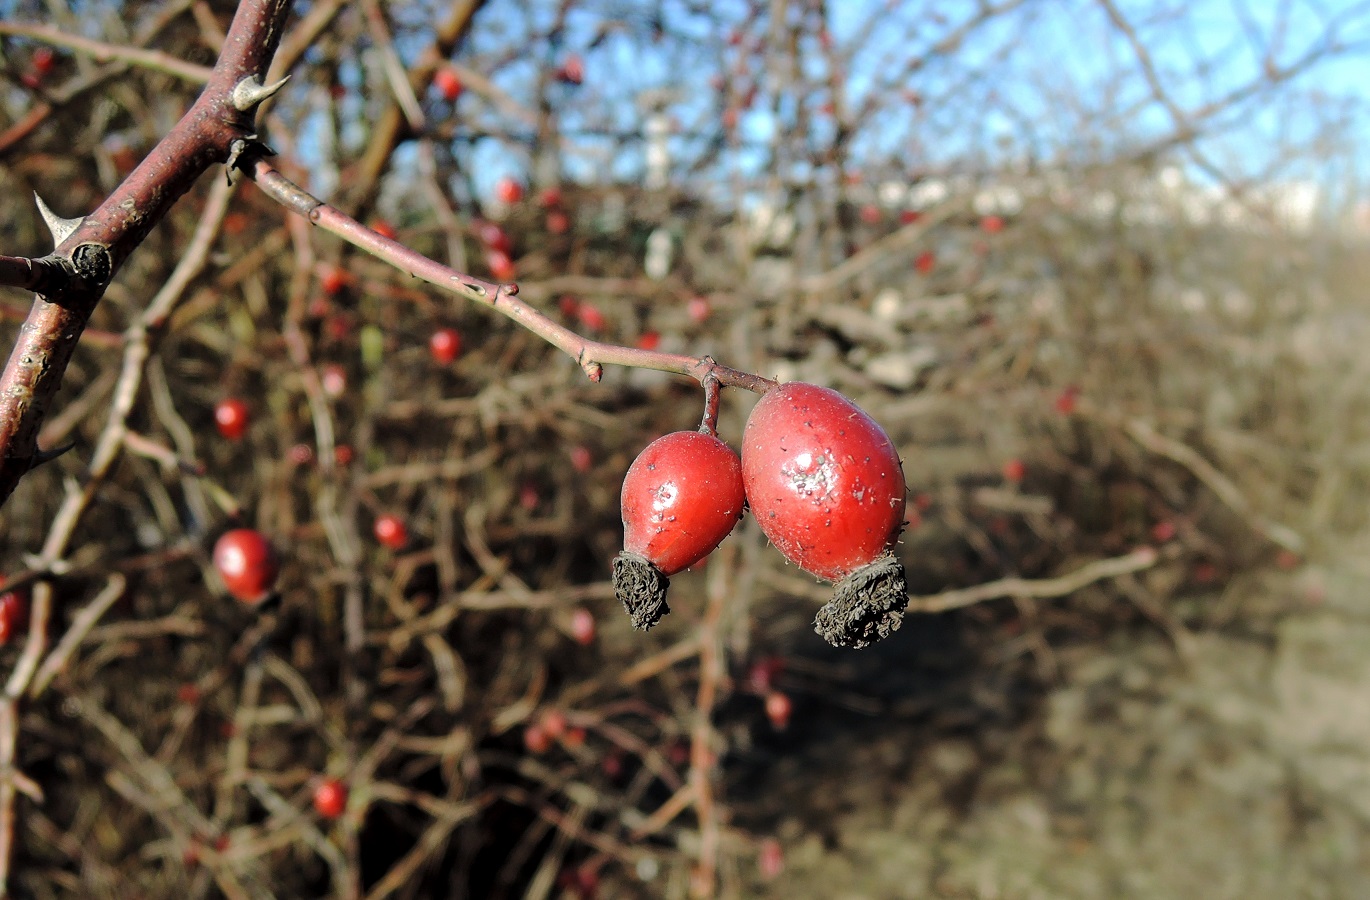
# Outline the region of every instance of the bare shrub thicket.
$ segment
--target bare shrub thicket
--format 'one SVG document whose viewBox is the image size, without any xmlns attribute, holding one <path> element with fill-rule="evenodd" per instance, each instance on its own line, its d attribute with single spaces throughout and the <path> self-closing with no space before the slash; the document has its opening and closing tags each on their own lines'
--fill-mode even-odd
<svg viewBox="0 0 1370 900">
<path fill-rule="evenodd" d="M 1353 153 L 1363 110 L 1336 88 L 1341 67 L 1358 59 L 1366 11 L 1285 4 L 1271 18 L 1183 3 L 789 3 L 319 2 L 295 4 L 271 73 L 292 78 L 256 119 L 275 168 L 342 212 L 459 271 L 520 284 L 520 298 L 571 330 L 608 343 L 713 358 L 737 370 L 831 385 L 859 401 L 897 440 L 911 487 L 910 525 L 900 549 L 916 594 L 903 629 L 860 663 L 823 645 L 809 623 L 829 590 L 785 565 L 750 523 L 672 589 L 674 614 L 648 635 L 632 632 L 606 580 L 622 537 L 616 504 L 623 471 L 649 439 L 699 421 L 698 385 L 657 371 L 609 365 L 595 384 L 561 351 L 489 309 L 440 292 L 284 208 L 259 169 L 232 179 L 213 166 L 128 257 L 93 312 L 40 428 L 39 448 L 75 448 L 28 471 L 4 506 L 2 570 L 45 611 L 0 654 L 8 680 L 0 722 L 0 870 L 22 896 L 593 896 L 754 895 L 782 860 L 765 799 L 747 795 L 747 775 L 818 730 L 831 708 L 955 727 L 1024 713 L 1057 675 L 1055 652 L 1135 628 L 1161 628 L 1183 656 L 1190 633 L 1263 614 L 1214 589 L 1258 564 L 1296 565 L 1313 535 L 1362 527 L 1364 366 L 1354 289 L 1366 280 Z M 205 86 L 237 3 L 1 3 L 0 139 L 3 254 L 41 258 L 53 245 L 31 195 L 65 218 L 94 210 L 169 131 Z M 214 537 L 238 523 L 270 534 L 284 560 L 279 599 L 252 609 L 228 598 L 208 563 Z M 227 396 L 245 400 L 252 422 L 240 441 L 219 437 L 213 408 Z M 309 799 L 323 777 L 342 779 L 351 800 L 336 822 L 319 817 Z M 403 517 L 411 536 L 400 551 L 378 546 L 371 524 L 383 512 Z M 750 395 L 726 391 L 721 435 L 737 445 Z M 430 333 L 456 327 L 464 349 L 451 366 L 429 358 Z M 30 299 L 11 289 L 0 301 L 7 340 L 29 313 Z"/>
</svg>

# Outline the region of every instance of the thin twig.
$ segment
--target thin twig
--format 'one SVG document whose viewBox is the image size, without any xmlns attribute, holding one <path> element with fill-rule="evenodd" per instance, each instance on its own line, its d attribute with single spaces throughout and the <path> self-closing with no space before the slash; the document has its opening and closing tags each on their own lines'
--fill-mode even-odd
<svg viewBox="0 0 1370 900">
<path fill-rule="evenodd" d="M 111 44 L 67 33 L 53 26 L 0 21 L 0 35 L 8 35 L 26 37 L 55 46 L 65 47 L 87 55 L 99 62 L 117 61 L 171 75 L 194 84 L 205 84 L 214 70 L 208 67 L 187 62 L 165 53 L 132 46 Z"/>
<path fill-rule="evenodd" d="M 109 608 L 124 592 L 127 582 L 125 576 L 116 572 L 110 576 L 104 588 L 76 615 L 66 633 L 46 658 L 35 675 L 30 690 L 31 697 L 40 697 L 50 682 L 65 666 L 76 649 Z"/>
<path fill-rule="evenodd" d="M 381 235 L 303 190 L 264 160 L 257 160 L 249 171 L 256 184 L 274 200 L 318 226 L 403 271 L 453 293 L 496 310 L 575 359 L 592 381 L 600 381 L 603 365 L 618 365 L 662 371 L 693 377 L 702 383 L 706 377 L 715 377 L 719 384 L 764 393 L 776 385 L 772 379 L 722 366 L 709 356 L 697 357 L 631 348 L 589 340 L 547 317 L 517 297 L 518 285 L 501 285 L 458 272 Z"/>
</svg>

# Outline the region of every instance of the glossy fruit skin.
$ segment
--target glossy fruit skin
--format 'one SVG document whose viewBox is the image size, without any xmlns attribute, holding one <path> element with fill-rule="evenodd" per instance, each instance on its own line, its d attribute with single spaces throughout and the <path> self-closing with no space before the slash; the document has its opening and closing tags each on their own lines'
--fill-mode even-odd
<svg viewBox="0 0 1370 900">
<path fill-rule="evenodd" d="M 244 435 L 248 427 L 249 419 L 249 412 L 246 404 L 241 399 L 231 398 L 221 401 L 215 408 L 214 413 L 216 425 L 220 435 L 229 440 L 240 440 Z"/>
<path fill-rule="evenodd" d="M 823 579 L 837 581 L 886 554 L 897 540 L 904 523 L 906 486 L 898 453 L 882 427 L 837 391 L 796 381 L 772 389 L 763 396 L 750 415 L 743 437 L 742 474 L 748 502 L 765 535 L 793 564 Z"/>
<path fill-rule="evenodd" d="M 330 778 L 322 781 L 316 787 L 313 797 L 313 804 L 315 809 L 321 817 L 328 819 L 337 819 L 345 810 L 348 797 L 347 787 L 337 779 Z"/>
<path fill-rule="evenodd" d="M 736 526 L 743 510 L 744 496 L 741 466 L 737 454 L 717 437 L 700 432 L 675 432 L 656 439 L 641 452 L 626 474 L 620 498 L 625 531 L 624 551 L 644 557 L 668 577 L 707 556 Z"/>
<path fill-rule="evenodd" d="M 279 560 L 272 546 L 262 534 L 256 530 L 243 528 L 228 531 L 219 538 L 213 550 L 213 563 L 229 593 L 242 602 L 256 604 L 267 598 L 273 590 L 280 568 Z"/>
<path fill-rule="evenodd" d="M 435 362 L 441 365 L 448 365 L 455 361 L 462 349 L 461 335 L 458 331 L 449 327 L 444 327 L 434 332 L 430 338 L 429 345 L 430 353 Z"/>
</svg>

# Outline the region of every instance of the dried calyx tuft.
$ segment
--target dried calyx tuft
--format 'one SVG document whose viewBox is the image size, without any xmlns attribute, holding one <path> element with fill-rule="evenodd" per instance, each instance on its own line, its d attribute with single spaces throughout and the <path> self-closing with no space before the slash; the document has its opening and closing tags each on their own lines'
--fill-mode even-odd
<svg viewBox="0 0 1370 900">
<path fill-rule="evenodd" d="M 834 646 L 860 649 L 887 637 L 899 628 L 909 600 L 904 568 L 893 555 L 886 555 L 842 578 L 836 585 L 833 598 L 819 610 L 815 620 L 815 630 Z"/>
<path fill-rule="evenodd" d="M 645 631 L 657 624 L 670 610 L 666 600 L 669 579 L 659 568 L 640 555 L 625 550 L 614 559 L 612 567 L 612 579 L 616 595 L 629 615 L 634 628 Z"/>
</svg>

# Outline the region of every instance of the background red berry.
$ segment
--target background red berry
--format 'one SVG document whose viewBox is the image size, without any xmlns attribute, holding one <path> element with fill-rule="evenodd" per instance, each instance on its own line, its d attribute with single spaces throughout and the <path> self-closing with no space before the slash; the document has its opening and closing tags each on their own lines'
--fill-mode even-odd
<svg viewBox="0 0 1370 900">
<path fill-rule="evenodd" d="M 224 438 L 235 441 L 241 439 L 246 432 L 249 424 L 249 411 L 245 402 L 236 398 L 228 398 L 217 404 L 214 411 L 215 420 L 218 431 Z"/>
<path fill-rule="evenodd" d="M 0 592 L 0 647 L 8 643 L 27 625 L 29 601 L 27 593 L 22 590 Z M 4 585 L 5 579 L 0 575 L 0 588 Z"/>
<path fill-rule="evenodd" d="M 32 67 L 39 76 L 48 74 L 55 67 L 56 57 L 54 51 L 48 47 L 39 47 L 33 52 L 32 59 Z"/>
<path fill-rule="evenodd" d="M 551 748 L 553 741 L 551 736 L 540 723 L 529 724 L 524 730 L 523 737 L 525 748 L 532 754 L 539 755 L 547 752 Z"/>
<path fill-rule="evenodd" d="M 320 373 L 320 381 L 323 391 L 328 397 L 336 399 L 340 397 L 346 392 L 347 384 L 346 370 L 340 365 L 336 363 L 330 363 L 323 366 Z"/>
<path fill-rule="evenodd" d="M 580 302 L 576 310 L 577 318 L 586 329 L 592 332 L 602 331 L 606 325 L 605 315 L 592 303 Z"/>
<path fill-rule="evenodd" d="M 764 702 L 766 714 L 773 728 L 777 730 L 784 730 L 788 727 L 793 708 L 792 702 L 788 695 L 779 691 L 772 690 L 766 696 Z"/>
<path fill-rule="evenodd" d="M 552 210 L 547 213 L 546 220 L 546 227 L 549 233 L 554 234 L 565 234 L 570 228 L 570 218 L 566 213 L 560 210 Z"/>
<path fill-rule="evenodd" d="M 341 269 L 334 267 L 324 272 L 320 279 L 320 285 L 325 294 L 334 295 L 338 293 L 347 285 L 349 278 L 346 272 Z"/>
<path fill-rule="evenodd" d="M 784 871 L 784 859 L 783 850 L 779 841 L 771 836 L 761 841 L 758 853 L 758 868 L 763 879 L 771 880 L 777 877 Z"/>
<path fill-rule="evenodd" d="M 455 361 L 462 349 L 461 335 L 457 330 L 449 327 L 444 327 L 435 331 L 430 338 L 429 347 L 432 358 L 441 365 L 448 365 Z"/>
<path fill-rule="evenodd" d="M 386 513 L 376 517 L 373 526 L 373 534 L 379 543 L 392 550 L 399 550 L 407 545 L 409 538 L 406 525 L 398 516 Z"/>
<path fill-rule="evenodd" d="M 463 91 L 463 85 L 457 73 L 449 68 L 445 67 L 437 70 L 433 78 L 433 84 L 446 101 L 451 102 L 456 100 Z"/>
<path fill-rule="evenodd" d="M 584 63 L 580 56 L 571 53 L 564 61 L 557 71 L 557 79 L 570 85 L 579 85 L 583 83 L 584 77 Z"/>
<path fill-rule="evenodd" d="M 524 188 L 517 180 L 508 176 L 499 179 L 495 188 L 496 195 L 499 200 L 507 204 L 513 204 L 519 202 L 524 197 Z"/>
<path fill-rule="evenodd" d="M 707 298 L 697 296 L 690 299 L 687 305 L 687 316 L 694 324 L 703 324 L 709 317 L 711 313 L 711 305 Z"/>
<path fill-rule="evenodd" d="M 238 600 L 252 604 L 259 603 L 271 594 L 279 573 L 279 560 L 273 548 L 264 535 L 253 529 L 242 528 L 228 531 L 219 538 L 213 550 L 213 563 L 228 592 Z"/>
<path fill-rule="evenodd" d="M 516 273 L 515 266 L 507 253 L 493 249 L 489 249 L 486 254 L 486 264 L 496 281 L 505 282 L 514 280 Z"/>
<path fill-rule="evenodd" d="M 480 221 L 475 226 L 475 235 L 489 250 L 493 250 L 508 254 L 512 249 L 512 243 L 506 231 L 497 224 L 489 221 Z"/>
<path fill-rule="evenodd" d="M 339 780 L 335 778 L 328 778 L 319 782 L 315 789 L 313 796 L 313 806 L 320 816 L 326 819 L 335 819 L 342 815 L 346 807 L 348 796 L 348 791 L 345 785 Z"/>
<path fill-rule="evenodd" d="M 596 621 L 594 615 L 588 610 L 583 607 L 579 607 L 572 612 L 570 627 L 571 637 L 579 644 L 587 646 L 593 643 L 596 635 Z"/>
</svg>

